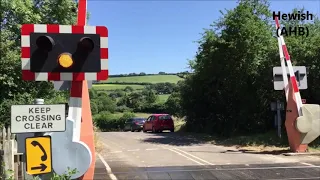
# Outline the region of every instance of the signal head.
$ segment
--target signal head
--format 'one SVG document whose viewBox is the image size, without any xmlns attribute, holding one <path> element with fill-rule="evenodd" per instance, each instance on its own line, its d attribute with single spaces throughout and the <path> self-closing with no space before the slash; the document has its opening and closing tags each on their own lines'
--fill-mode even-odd
<svg viewBox="0 0 320 180">
<path fill-rule="evenodd" d="M 37 38 L 36 43 L 37 47 L 40 49 L 48 52 L 52 50 L 55 44 L 54 40 L 49 36 L 41 36 Z"/>
<path fill-rule="evenodd" d="M 94 50 L 94 43 L 92 39 L 88 37 L 85 37 L 81 38 L 79 43 L 78 46 L 80 48 L 79 50 L 83 52 L 89 53 L 92 52 L 93 48 Z"/>
</svg>

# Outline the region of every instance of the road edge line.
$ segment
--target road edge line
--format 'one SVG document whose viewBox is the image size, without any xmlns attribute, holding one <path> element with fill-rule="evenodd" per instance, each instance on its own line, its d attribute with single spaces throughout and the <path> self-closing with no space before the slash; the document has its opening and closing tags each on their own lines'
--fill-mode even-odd
<svg viewBox="0 0 320 180">
<path fill-rule="evenodd" d="M 300 164 L 307 165 L 308 166 L 315 167 L 317 166 L 310 163 L 302 162 L 300 162 Z"/>
<path fill-rule="evenodd" d="M 111 178 L 113 180 L 119 180 L 117 178 L 113 173 L 110 166 L 108 164 L 102 156 L 98 153 L 97 154 L 98 156 L 100 160 L 101 160 L 105 167 L 108 175 L 110 179 Z"/>
</svg>

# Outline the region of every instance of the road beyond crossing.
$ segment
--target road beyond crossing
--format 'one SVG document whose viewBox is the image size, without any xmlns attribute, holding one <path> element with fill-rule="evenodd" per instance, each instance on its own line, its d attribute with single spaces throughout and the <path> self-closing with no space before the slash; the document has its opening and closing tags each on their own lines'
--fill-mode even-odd
<svg viewBox="0 0 320 180">
<path fill-rule="evenodd" d="M 233 147 L 225 147 L 204 143 L 191 136 L 175 133 L 159 133 L 155 134 L 151 133 L 133 132 L 100 132 L 99 136 L 104 148 L 97 156 L 96 167 L 94 179 L 104 179 L 119 180 L 130 179 L 143 180 L 147 179 L 168 180 L 174 180 L 179 179 L 184 180 L 219 179 L 223 180 L 248 179 L 270 179 L 268 180 L 283 179 L 291 180 L 300 179 L 320 179 L 320 156 L 289 157 L 280 155 L 242 153 L 238 151 Z"/>
</svg>

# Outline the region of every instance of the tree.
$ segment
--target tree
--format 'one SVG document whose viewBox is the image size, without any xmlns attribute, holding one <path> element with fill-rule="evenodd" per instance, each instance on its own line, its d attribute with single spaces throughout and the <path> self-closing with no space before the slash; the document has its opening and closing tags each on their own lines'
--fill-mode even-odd
<svg viewBox="0 0 320 180">
<path fill-rule="evenodd" d="M 203 36 L 199 41 L 199 47 L 194 60 L 189 62 L 193 73 L 188 75 L 185 80 L 178 83 L 178 91 L 181 97 L 180 102 L 182 112 L 186 117 L 188 130 L 202 132 L 215 133 L 219 135 L 228 136 L 239 134 L 262 132 L 270 130 L 274 124 L 272 123 L 273 115 L 269 109 L 270 103 L 276 99 L 285 101 L 283 92 L 275 92 L 272 87 L 270 74 L 272 67 L 280 65 L 279 58 L 279 54 L 274 29 L 268 2 L 263 0 L 258 1 L 248 0 L 241 0 L 237 7 L 222 14 L 222 18 L 213 24 L 211 28 L 204 31 Z M 293 22 L 309 27 L 310 37 L 299 37 L 297 36 L 285 37 L 291 57 L 298 60 L 297 64 L 310 66 L 310 81 L 308 80 L 312 89 L 302 92 L 305 96 L 315 100 L 319 100 L 319 91 L 320 73 L 319 69 L 320 47 L 319 43 L 320 31 L 319 20 L 317 19 L 313 22 Z"/>
<path fill-rule="evenodd" d="M 129 104 L 128 102 L 127 107 L 132 108 L 137 111 L 137 110 L 141 110 L 139 109 L 141 108 L 143 104 L 143 100 L 144 100 L 140 93 L 136 92 L 131 92 L 133 93 L 129 94 Z"/>
<path fill-rule="evenodd" d="M 126 86 L 124 90 L 124 91 L 129 92 L 131 92 L 135 90 L 130 86 Z"/>
<path fill-rule="evenodd" d="M 114 113 L 116 109 L 116 102 L 105 93 L 99 93 L 99 97 L 96 99 L 92 100 L 97 106 L 98 111 L 99 113 L 104 111 L 108 111 L 112 113 Z"/>
<path fill-rule="evenodd" d="M 182 109 L 180 104 L 181 97 L 180 99 L 180 94 L 176 92 L 175 92 L 171 94 L 167 100 L 164 105 L 165 105 L 165 108 L 168 113 L 175 116 L 180 117 L 181 117 L 182 111 L 181 113 Z"/>
<path fill-rule="evenodd" d="M 124 96 L 125 94 L 126 93 L 122 90 L 119 89 L 115 90 L 116 91 L 110 93 L 109 96 L 110 97 L 114 98 L 118 98 Z"/>
<path fill-rule="evenodd" d="M 266 118 L 268 111 L 266 104 L 268 86 L 266 72 L 270 72 L 272 65 L 280 60 L 276 56 L 277 52 L 276 45 L 276 39 L 272 38 L 272 28 L 269 24 L 268 20 L 271 16 L 267 1 L 253 1 L 245 0 L 239 2 L 239 5 L 233 10 L 228 10 L 219 21 L 213 24 L 211 29 L 206 29 L 202 37 L 199 41 L 199 47 L 194 61 L 191 63 L 194 73 L 186 77 L 185 83 L 181 84 L 181 105 L 187 117 L 187 126 L 195 131 L 208 132 L 228 136 L 238 133 L 256 130 L 263 127 L 267 129 L 270 119 Z"/>
<path fill-rule="evenodd" d="M 125 94 L 125 95 L 118 100 L 117 105 L 118 106 L 127 106 L 128 105 L 130 101 L 129 97 Z"/>
<path fill-rule="evenodd" d="M 90 99 L 94 99 L 97 98 L 98 94 L 96 90 L 92 88 L 92 89 L 89 90 L 89 95 Z"/>
<path fill-rule="evenodd" d="M 149 105 L 153 103 L 157 100 L 157 97 L 155 93 L 151 90 L 144 89 L 141 94 L 143 95 L 147 105 Z"/>
<path fill-rule="evenodd" d="M 94 115 L 98 114 L 99 111 L 97 103 L 93 100 L 93 101 L 90 102 L 91 111 L 92 115 Z"/>
</svg>

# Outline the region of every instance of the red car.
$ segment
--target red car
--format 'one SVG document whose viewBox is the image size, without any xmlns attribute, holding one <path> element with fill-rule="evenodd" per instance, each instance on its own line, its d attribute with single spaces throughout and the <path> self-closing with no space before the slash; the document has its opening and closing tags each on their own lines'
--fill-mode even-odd
<svg viewBox="0 0 320 180">
<path fill-rule="evenodd" d="M 165 130 L 169 130 L 172 132 L 174 132 L 174 123 L 172 117 L 168 114 L 154 114 L 150 116 L 149 116 L 145 122 L 143 126 L 143 132 L 151 131 L 155 133 L 157 132 L 161 132 Z"/>
</svg>

